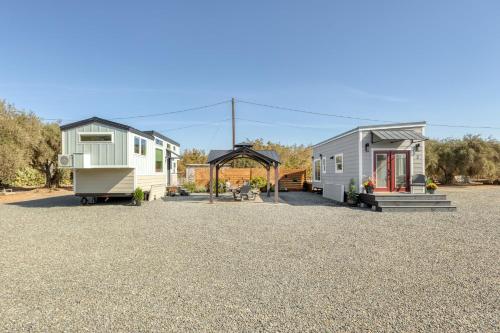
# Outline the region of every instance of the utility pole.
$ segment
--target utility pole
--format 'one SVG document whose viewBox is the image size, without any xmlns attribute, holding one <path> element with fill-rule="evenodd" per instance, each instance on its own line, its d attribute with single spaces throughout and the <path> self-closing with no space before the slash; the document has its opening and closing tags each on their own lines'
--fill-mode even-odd
<svg viewBox="0 0 500 333">
<path fill-rule="evenodd" d="M 236 142 L 235 141 L 235 99 L 234 96 L 231 100 L 232 108 L 232 142 L 233 150 L 234 150 Z"/>
</svg>

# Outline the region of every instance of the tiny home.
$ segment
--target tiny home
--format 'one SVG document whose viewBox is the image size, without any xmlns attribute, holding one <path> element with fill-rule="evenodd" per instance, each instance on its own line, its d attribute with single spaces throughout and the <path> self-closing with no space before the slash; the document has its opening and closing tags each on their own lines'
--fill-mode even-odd
<svg viewBox="0 0 500 333">
<path fill-rule="evenodd" d="M 161 197 L 165 194 L 167 185 L 177 185 L 177 164 L 180 157 L 180 147 L 179 143 L 158 132 L 152 131 L 141 131 L 129 126 L 100 118 L 95 117 L 61 126 L 62 138 L 62 153 L 59 157 L 59 167 L 72 169 L 75 195 L 82 197 L 82 203 L 88 202 L 88 198 L 119 196 L 131 196 L 136 188 L 140 187 L 146 193 L 146 197 L 150 200 Z"/>
<path fill-rule="evenodd" d="M 362 183 L 371 177 L 375 184 L 374 192 L 411 192 L 411 180 L 415 175 L 425 175 L 425 122 L 414 122 L 412 123 L 404 123 L 358 127 L 323 141 L 313 146 L 313 188 L 323 190 L 323 196 L 339 201 L 343 201 L 344 194 L 348 189 L 352 178 L 359 193 L 363 192 Z"/>
</svg>

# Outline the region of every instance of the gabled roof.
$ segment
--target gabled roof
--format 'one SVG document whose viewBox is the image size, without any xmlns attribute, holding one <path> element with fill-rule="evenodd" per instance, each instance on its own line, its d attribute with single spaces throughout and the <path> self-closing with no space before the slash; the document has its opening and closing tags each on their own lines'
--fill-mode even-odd
<svg viewBox="0 0 500 333">
<path fill-rule="evenodd" d="M 426 121 L 421 121 L 419 122 L 395 123 L 384 124 L 378 125 L 374 125 L 360 126 L 345 132 L 339 134 L 335 136 L 328 139 L 322 141 L 312 146 L 313 148 L 330 142 L 350 134 L 355 133 L 361 131 L 373 130 L 382 129 L 398 129 L 398 128 L 402 129 L 410 127 L 422 127 L 426 126 Z"/>
<path fill-rule="evenodd" d="M 145 131 L 143 132 L 154 136 L 164 140 L 175 145 L 180 146 L 180 143 L 179 143 L 172 139 L 158 132 L 152 130 L 150 131 Z"/>
<path fill-rule="evenodd" d="M 127 125 L 115 122 L 101 118 L 97 117 L 93 117 L 75 122 L 60 126 L 60 130 L 66 130 L 82 126 L 96 122 L 109 126 L 129 131 L 134 133 L 148 138 L 154 141 L 154 137 L 151 135 Z"/>
</svg>

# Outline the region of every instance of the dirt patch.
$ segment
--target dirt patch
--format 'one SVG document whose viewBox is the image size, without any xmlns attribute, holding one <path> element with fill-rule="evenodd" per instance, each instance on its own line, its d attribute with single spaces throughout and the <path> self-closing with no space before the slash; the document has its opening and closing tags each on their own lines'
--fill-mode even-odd
<svg viewBox="0 0 500 333">
<path fill-rule="evenodd" d="M 37 189 L 13 191 L 15 192 L 13 194 L 5 195 L 0 195 L 0 203 L 12 203 L 26 201 L 35 200 L 43 198 L 60 196 L 73 194 L 72 188 L 59 188 L 55 189 L 39 188 L 35 188 Z"/>
</svg>

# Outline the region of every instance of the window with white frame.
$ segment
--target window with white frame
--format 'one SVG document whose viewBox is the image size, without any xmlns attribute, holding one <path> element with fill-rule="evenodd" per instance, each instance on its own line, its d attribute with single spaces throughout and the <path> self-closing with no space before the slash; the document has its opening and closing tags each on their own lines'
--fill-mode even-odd
<svg viewBox="0 0 500 333">
<path fill-rule="evenodd" d="M 322 173 L 326 173 L 326 157 L 323 157 L 322 160 L 321 164 L 322 166 Z"/>
<path fill-rule="evenodd" d="M 321 181 L 321 161 L 320 159 L 316 159 L 315 161 L 314 159 L 314 181 L 318 181 L 317 182 Z"/>
<path fill-rule="evenodd" d="M 335 158 L 335 173 L 343 173 L 343 154 L 336 154 L 334 158 Z"/>
<path fill-rule="evenodd" d="M 98 133 L 94 132 L 90 133 L 81 133 L 80 131 L 79 136 L 79 142 L 82 143 L 112 143 L 113 141 L 113 133 Z"/>
<path fill-rule="evenodd" d="M 146 155 L 147 147 L 147 140 L 136 136 L 134 138 L 134 152 L 135 154 L 139 154 L 144 156 Z"/>
</svg>

